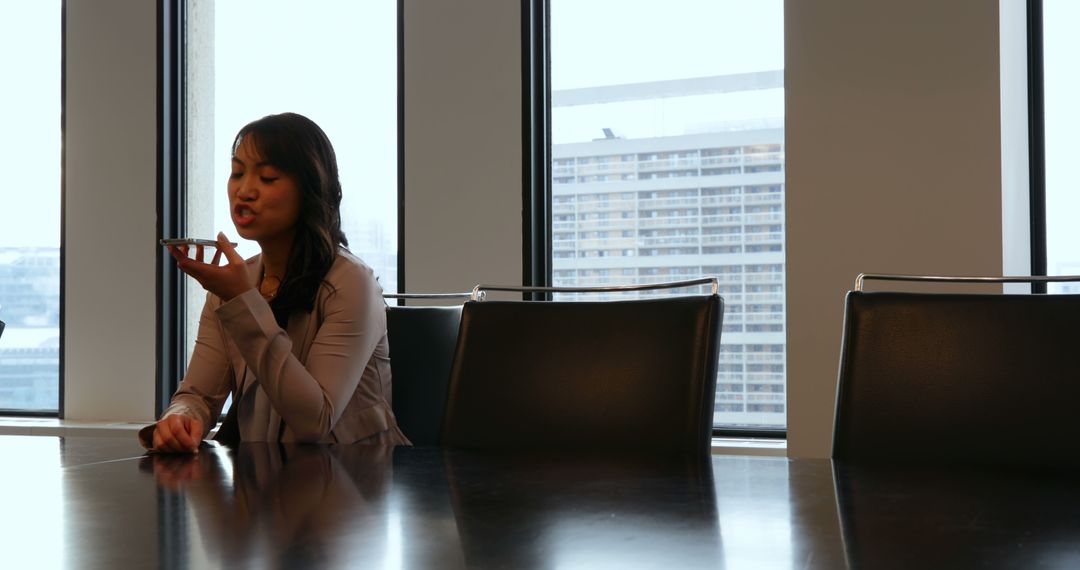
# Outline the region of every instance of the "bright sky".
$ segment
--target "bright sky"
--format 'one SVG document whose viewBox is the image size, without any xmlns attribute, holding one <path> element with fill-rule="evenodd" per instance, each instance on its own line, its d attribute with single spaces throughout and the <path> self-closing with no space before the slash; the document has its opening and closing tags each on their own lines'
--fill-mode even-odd
<svg viewBox="0 0 1080 570">
<path fill-rule="evenodd" d="M 1080 38 L 1075 31 L 1080 19 L 1080 3 L 1075 0 L 1044 0 L 1044 56 L 1047 208 L 1048 274 L 1080 275 L 1080 225 L 1076 222 L 1080 211 L 1080 185 L 1076 176 L 1077 149 L 1076 138 L 1080 130 L 1080 109 L 1077 105 L 1077 99 L 1080 95 L 1080 76 L 1076 74 L 1075 57 L 1080 51 Z"/>
<path fill-rule="evenodd" d="M 60 240 L 60 172 L 61 4 L 60 0 L 39 0 L 31 2 L 0 2 L 0 106 L 3 110 L 3 125 L 0 129 L 0 171 L 3 181 L 0 187 L 0 247 L 41 246 L 58 247 Z"/>
<path fill-rule="evenodd" d="M 551 33 L 552 89 L 565 89 L 730 74 L 783 68 L 783 0 L 668 0 L 650 3 L 621 0 L 551 0 Z"/>
<path fill-rule="evenodd" d="M 618 0 L 552 0 L 551 13 L 552 90 L 701 77 L 783 69 L 783 0 L 668 0 L 662 3 L 630 3 Z M 725 122 L 782 118 L 784 114 L 783 89 L 770 90 L 555 108 L 552 115 L 552 136 L 554 144 L 589 141 L 603 136 L 602 128 L 611 128 L 618 137 L 633 138 L 680 135 Z"/>
<path fill-rule="evenodd" d="M 396 51 L 397 5 L 393 0 L 324 0 L 317 2 L 298 2 L 294 0 L 232 0 L 215 3 L 215 133 L 207 133 L 215 146 L 214 182 L 219 182 L 216 228 L 236 235 L 228 215 L 226 183 L 230 168 L 230 146 L 237 131 L 246 123 L 269 114 L 291 111 L 310 117 L 325 130 L 336 150 L 343 188 L 343 221 L 365 226 L 372 221 L 380 221 L 392 247 L 396 245 L 397 195 L 397 57 Z M 258 252 L 253 243 L 240 250 L 245 256 Z M 362 236 L 349 235 L 354 249 Z"/>
</svg>

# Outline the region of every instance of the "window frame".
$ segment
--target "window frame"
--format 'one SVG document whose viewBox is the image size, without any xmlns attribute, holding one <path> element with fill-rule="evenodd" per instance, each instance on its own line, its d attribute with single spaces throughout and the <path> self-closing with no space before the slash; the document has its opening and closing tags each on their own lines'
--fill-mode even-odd
<svg viewBox="0 0 1080 570">
<path fill-rule="evenodd" d="M 521 0 L 522 70 L 522 240 L 523 286 L 549 287 L 553 284 L 552 259 L 552 205 L 550 87 L 550 0 Z M 524 300 L 551 300 L 551 293 L 524 293 Z"/>
<path fill-rule="evenodd" d="M 1043 0 L 1027 0 L 1026 14 L 1027 40 L 1028 119 L 1029 167 L 1029 207 L 1031 276 L 1047 276 L 1046 193 L 1044 83 L 1044 63 Z M 1031 293 L 1036 294 L 1047 294 L 1047 283 L 1031 283 Z"/>
<path fill-rule="evenodd" d="M 183 23 L 185 13 L 183 0 L 159 0 L 157 8 L 158 25 L 157 54 L 158 67 L 157 80 L 157 153 L 158 157 L 157 174 L 157 230 L 159 239 L 176 237 L 184 226 L 185 194 L 182 180 L 184 159 L 183 128 L 183 79 L 185 68 Z M 156 258 L 157 320 L 155 395 L 155 417 L 159 416 L 167 407 L 186 368 L 182 360 L 183 350 L 183 315 L 185 310 L 183 277 L 166 250 L 160 247 Z"/>
</svg>

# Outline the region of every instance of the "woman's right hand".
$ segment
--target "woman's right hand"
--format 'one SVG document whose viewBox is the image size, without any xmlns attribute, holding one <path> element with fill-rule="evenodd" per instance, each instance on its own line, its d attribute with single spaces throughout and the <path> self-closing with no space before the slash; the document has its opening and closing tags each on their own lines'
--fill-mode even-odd
<svg viewBox="0 0 1080 570">
<path fill-rule="evenodd" d="M 203 423 L 197 419 L 181 414 L 171 414 L 158 421 L 154 430 L 152 451 L 164 453 L 197 453 L 204 431 Z"/>
<path fill-rule="evenodd" d="M 164 488 L 175 491 L 181 489 L 187 484 L 202 479 L 208 470 L 206 455 L 155 454 L 144 456 L 140 468 L 146 470 L 151 469 L 159 485 Z"/>
<path fill-rule="evenodd" d="M 224 301 L 228 301 L 254 287 L 251 281 L 246 263 L 222 231 L 218 233 L 217 240 L 217 249 L 210 263 L 205 262 L 203 245 L 196 246 L 196 254 L 194 259 L 187 257 L 188 247 L 171 245 L 168 248 L 170 253 L 175 259 L 180 270 L 197 280 L 204 288 Z M 227 263 L 224 265 L 219 265 L 223 255 Z"/>
</svg>

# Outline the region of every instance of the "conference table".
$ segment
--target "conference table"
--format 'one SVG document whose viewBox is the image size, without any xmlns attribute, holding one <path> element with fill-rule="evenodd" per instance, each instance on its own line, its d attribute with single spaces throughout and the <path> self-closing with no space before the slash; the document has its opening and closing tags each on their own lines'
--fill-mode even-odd
<svg viewBox="0 0 1080 570">
<path fill-rule="evenodd" d="M 145 455 L 134 439 L 3 435 L 0 439 L 0 568 L 586 568 L 1080 568 L 1080 478 L 1069 472 L 841 464 L 830 461 L 741 456 L 703 456 L 581 452 L 489 452 L 419 447 L 313 446 L 246 443 L 231 449 L 207 442 L 196 456 Z"/>
</svg>

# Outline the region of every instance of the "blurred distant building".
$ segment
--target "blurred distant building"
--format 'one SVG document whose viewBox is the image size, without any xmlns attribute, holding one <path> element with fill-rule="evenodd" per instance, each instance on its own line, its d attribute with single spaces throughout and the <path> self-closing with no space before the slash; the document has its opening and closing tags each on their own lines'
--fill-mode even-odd
<svg viewBox="0 0 1080 570">
<path fill-rule="evenodd" d="M 60 256 L 58 248 L 0 248 L 0 319 L 8 325 L 0 340 L 0 409 L 57 411 L 59 401 L 59 376 Z"/>
</svg>

